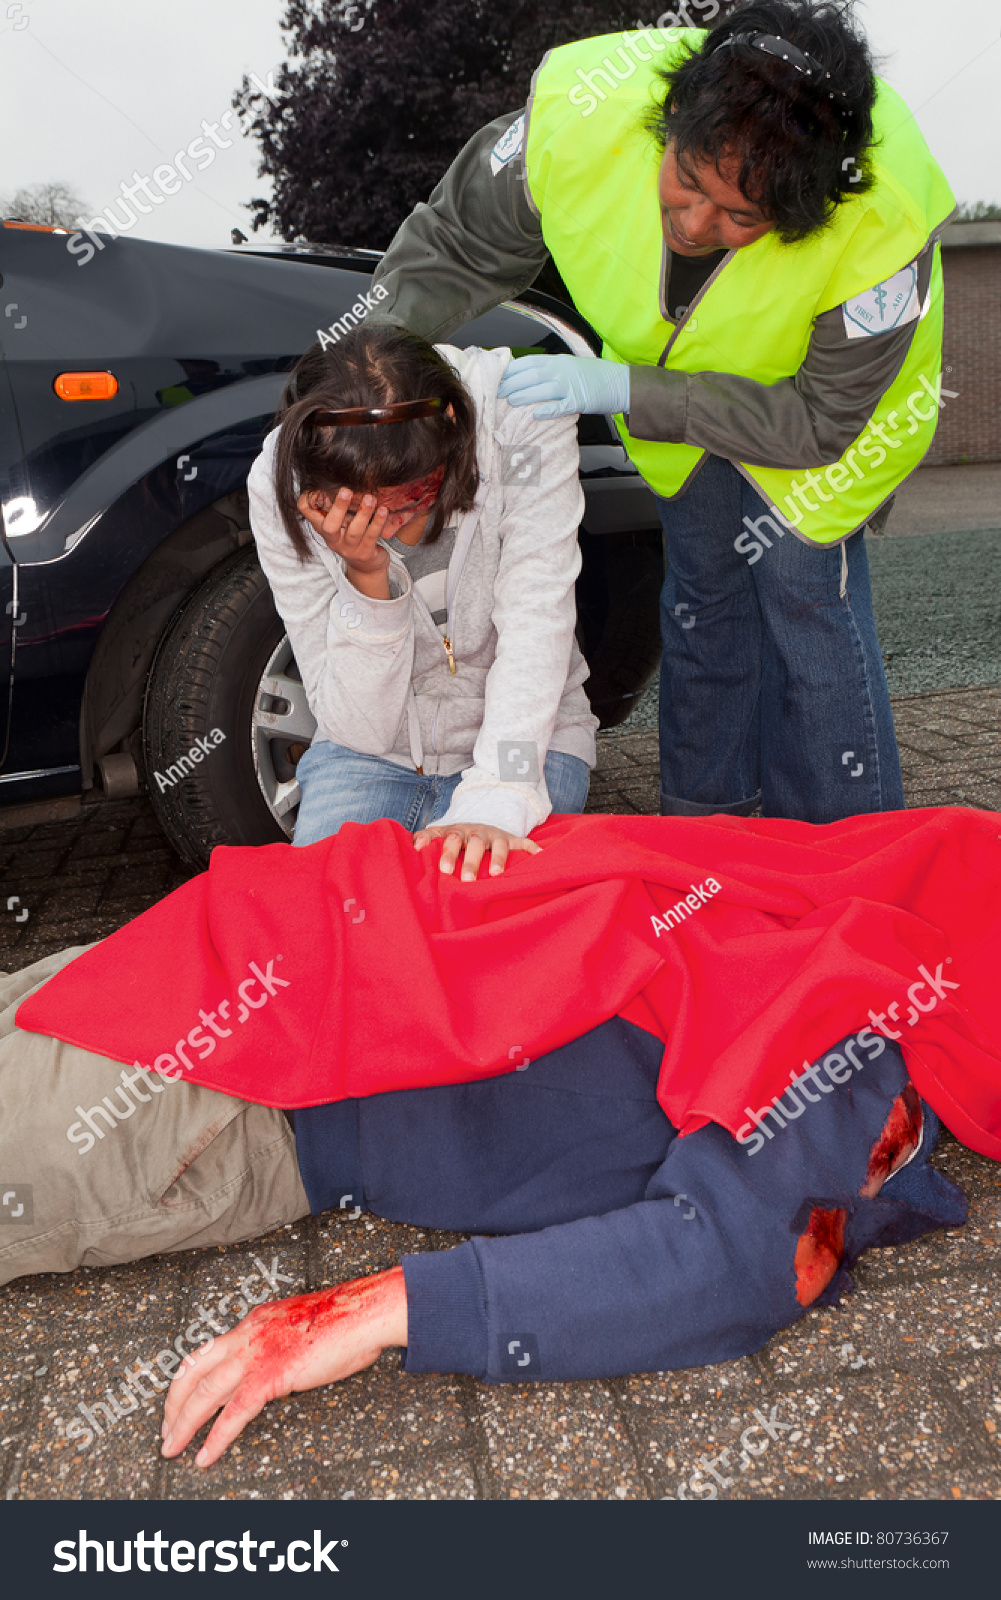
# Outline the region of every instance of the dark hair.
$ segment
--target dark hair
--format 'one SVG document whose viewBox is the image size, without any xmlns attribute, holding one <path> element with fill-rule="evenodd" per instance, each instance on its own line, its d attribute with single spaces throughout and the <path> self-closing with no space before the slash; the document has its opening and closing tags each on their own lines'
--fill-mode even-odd
<svg viewBox="0 0 1001 1600">
<path fill-rule="evenodd" d="M 329 349 L 314 344 L 294 367 L 283 398 L 274 468 L 275 497 L 289 538 L 302 562 L 316 554 L 304 530 L 296 502 L 302 492 L 350 487 L 356 493 L 407 484 L 444 466 L 444 478 L 423 542 L 434 542 L 455 512 L 471 510 L 479 484 L 474 403 L 454 369 L 424 338 L 396 326 L 374 325 L 354 328 Z M 445 404 L 432 416 L 390 423 L 347 426 L 315 425 L 309 419 L 313 411 L 385 406 L 399 401 L 440 398 Z M 445 415 L 450 404 L 455 418 Z"/>
<path fill-rule="evenodd" d="M 849 6 L 828 0 L 754 0 L 739 6 L 676 65 L 658 72 L 668 91 L 666 100 L 644 118 L 644 127 L 656 137 L 662 149 L 672 140 L 676 159 L 713 160 L 719 171 L 722 158 L 734 156 L 740 160 L 736 183 L 744 197 L 763 211 L 785 243 L 797 242 L 829 223 L 843 199 L 865 193 L 873 181 L 867 153 L 873 142 L 872 110 L 877 92 L 873 62 L 866 40 L 855 32 Z M 811 79 L 784 60 L 752 46 L 746 35 L 779 36 L 821 63 L 829 78 Z"/>
</svg>

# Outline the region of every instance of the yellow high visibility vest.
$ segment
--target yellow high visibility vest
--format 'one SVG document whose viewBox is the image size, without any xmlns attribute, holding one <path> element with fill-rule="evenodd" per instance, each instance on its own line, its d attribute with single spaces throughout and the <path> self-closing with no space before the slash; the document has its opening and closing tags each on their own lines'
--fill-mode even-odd
<svg viewBox="0 0 1001 1600">
<path fill-rule="evenodd" d="M 955 207 L 955 199 L 904 101 L 881 79 L 874 111 L 873 188 L 840 204 L 830 225 L 795 244 L 782 244 L 774 231 L 728 254 L 675 326 L 662 303 L 667 258 L 656 183 L 662 152 L 640 125 L 645 110 L 665 97 L 656 69 L 705 36 L 700 29 L 645 29 L 577 41 L 549 52 L 534 77 L 525 146 L 526 178 L 548 248 L 577 308 L 601 335 L 605 358 L 686 371 L 739 374 L 768 385 L 793 376 L 803 363 L 816 317 L 887 281 L 914 260 Z M 809 542 L 832 543 L 857 530 L 923 458 L 931 443 L 943 401 L 941 371 L 943 292 L 940 250 L 937 246 L 930 286 L 904 367 L 859 436 L 836 463 L 813 469 L 735 463 L 784 522 Z M 662 497 L 681 493 L 706 452 L 694 446 L 635 440 L 620 416 L 616 419 L 626 450 L 645 480 Z"/>
</svg>

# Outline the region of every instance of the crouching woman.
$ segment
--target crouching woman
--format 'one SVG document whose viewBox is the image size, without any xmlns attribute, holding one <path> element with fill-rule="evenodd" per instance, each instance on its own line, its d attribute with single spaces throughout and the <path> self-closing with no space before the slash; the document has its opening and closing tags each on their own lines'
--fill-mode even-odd
<svg viewBox="0 0 1001 1600">
<path fill-rule="evenodd" d="M 597 725 L 583 688 L 588 669 L 575 641 L 575 583 L 581 560 L 576 534 L 583 508 L 574 417 L 540 422 L 496 396 L 511 351 L 435 346 L 403 329 L 374 325 L 355 330 L 332 348 L 307 351 L 291 376 L 279 425 L 267 438 L 249 477 L 251 521 L 259 556 L 290 639 L 318 732 L 296 768 L 302 795 L 293 842 L 307 845 L 336 832 L 343 822 L 392 818 L 416 834 L 417 846 L 443 835 L 442 870 L 452 871 L 464 850 L 462 877 L 472 879 L 488 850 L 493 874 L 502 871 L 510 848 L 536 849 L 527 835 L 552 812 L 581 812 L 586 801 Z"/>
</svg>

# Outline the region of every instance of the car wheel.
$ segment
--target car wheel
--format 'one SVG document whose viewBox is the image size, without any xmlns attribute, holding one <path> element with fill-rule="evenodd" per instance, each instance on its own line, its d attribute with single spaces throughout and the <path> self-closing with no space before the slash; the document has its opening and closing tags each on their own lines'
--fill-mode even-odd
<svg viewBox="0 0 1001 1600">
<path fill-rule="evenodd" d="M 316 730 L 291 648 L 254 548 L 240 550 L 215 569 L 180 611 L 162 639 L 147 682 L 143 713 L 143 739 L 147 782 L 154 810 L 171 843 L 186 862 L 204 867 L 215 844 L 255 845 L 291 839 L 300 796 L 294 768 Z"/>
</svg>

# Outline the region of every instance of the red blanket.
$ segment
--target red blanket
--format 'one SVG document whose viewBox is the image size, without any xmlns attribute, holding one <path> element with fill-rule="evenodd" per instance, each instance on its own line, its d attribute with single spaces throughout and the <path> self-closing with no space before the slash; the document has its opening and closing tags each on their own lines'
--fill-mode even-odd
<svg viewBox="0 0 1001 1600">
<path fill-rule="evenodd" d="M 1001 817 L 952 807 L 863 816 L 820 827 L 781 820 L 561 817 L 535 831 L 541 855 L 515 853 L 504 876 L 464 885 L 438 872 L 439 846 L 415 853 L 409 833 L 393 822 L 352 825 L 312 847 L 217 848 L 208 870 L 61 971 L 17 1011 L 18 1025 L 261 1103 L 293 1107 L 513 1070 L 619 1013 L 666 1039 L 658 1099 L 671 1120 L 685 1133 L 713 1119 L 734 1133 L 834 1041 L 864 1026 L 900 1038 L 915 1086 L 961 1139 L 981 1152 L 1001 1159 L 1001 1061 L 997 971 L 1001 948 Z"/>
</svg>

